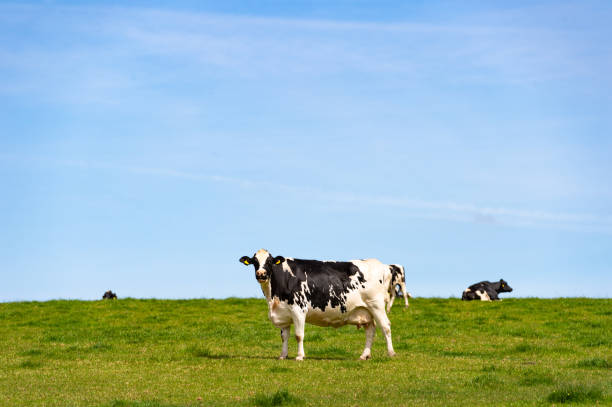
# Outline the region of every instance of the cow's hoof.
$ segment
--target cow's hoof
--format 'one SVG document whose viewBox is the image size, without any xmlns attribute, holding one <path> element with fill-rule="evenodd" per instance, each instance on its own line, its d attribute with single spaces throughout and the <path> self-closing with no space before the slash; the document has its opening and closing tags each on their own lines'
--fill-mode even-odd
<svg viewBox="0 0 612 407">
<path fill-rule="evenodd" d="M 288 357 L 286 356 L 284 356 L 282 355 L 277 358 L 280 360 L 284 360 Z"/>
<path fill-rule="evenodd" d="M 298 356 L 294 359 L 297 361 L 302 361 L 304 360 L 304 356 Z"/>
<path fill-rule="evenodd" d="M 391 352 L 389 352 L 388 355 L 390 357 L 395 357 L 396 355 L 397 354 L 393 351 Z"/>
<path fill-rule="evenodd" d="M 367 360 L 371 359 L 371 355 L 367 354 L 369 355 L 364 355 L 360 356 L 360 358 L 358 359 L 363 360 Z"/>
</svg>

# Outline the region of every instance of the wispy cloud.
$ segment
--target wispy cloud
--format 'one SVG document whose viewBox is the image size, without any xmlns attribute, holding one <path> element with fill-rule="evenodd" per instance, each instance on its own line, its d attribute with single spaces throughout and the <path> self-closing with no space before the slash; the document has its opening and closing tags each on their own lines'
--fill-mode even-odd
<svg viewBox="0 0 612 407">
<path fill-rule="evenodd" d="M 211 175 L 163 169 L 126 167 L 121 169 L 144 175 L 155 175 L 188 179 L 198 181 L 207 181 L 231 183 L 250 188 L 263 188 L 277 191 L 281 190 L 311 199 L 315 198 L 324 202 L 332 202 L 341 204 L 348 208 L 352 208 L 356 205 L 378 206 L 384 208 L 402 208 L 409 210 L 422 212 L 406 214 L 427 219 L 432 218 L 466 222 L 487 223 L 521 227 L 533 227 L 600 232 L 612 234 L 612 216 L 583 213 L 570 213 L 500 207 L 492 207 L 468 203 L 435 201 L 415 199 L 405 196 L 372 195 L 342 191 L 328 191 L 316 188 L 293 185 L 285 185 L 262 181 L 241 179 L 217 175 Z"/>
<path fill-rule="evenodd" d="M 181 179 L 196 182 L 208 182 L 232 184 L 245 189 L 256 190 L 262 193 L 273 191 L 280 191 L 303 199 L 314 200 L 324 203 L 333 204 L 336 210 L 359 210 L 364 207 L 392 208 L 405 210 L 401 216 L 424 219 L 476 223 L 516 227 L 553 229 L 580 232 L 590 232 L 612 234 L 612 215 L 606 214 L 563 212 L 481 205 L 477 204 L 448 201 L 423 200 L 399 194 L 394 196 L 381 194 L 373 195 L 366 193 L 336 190 L 332 191 L 314 187 L 298 185 L 289 185 L 266 181 L 232 177 L 216 174 L 210 174 L 165 168 L 133 166 L 106 162 L 97 162 L 84 160 L 60 161 L 36 158 L 30 160 L 47 165 L 55 165 L 92 170 L 118 171 L 138 175 Z"/>
<path fill-rule="evenodd" d="M 507 22 L 498 26 L 482 20 L 468 23 L 383 23 L 252 17 L 181 12 L 141 8 L 0 5 L 0 12 L 10 23 L 0 33 L 15 35 L 14 30 L 26 31 L 27 35 L 19 36 L 10 47 L 8 42 L 0 43 L 0 74 L 13 80 L 1 82 L 0 93 L 26 92 L 43 97 L 71 102 L 118 102 L 126 89 L 136 92 L 144 86 L 188 80 L 192 81 L 215 75 L 237 75 L 247 78 L 267 78 L 296 75 L 315 76 L 354 73 L 400 75 L 404 81 L 428 81 L 439 84 L 488 82 L 514 84 L 593 76 L 606 81 L 604 71 L 612 66 L 611 58 L 574 32 L 556 27 L 517 26 Z M 44 48 L 35 39 L 38 35 L 47 37 Z"/>
</svg>

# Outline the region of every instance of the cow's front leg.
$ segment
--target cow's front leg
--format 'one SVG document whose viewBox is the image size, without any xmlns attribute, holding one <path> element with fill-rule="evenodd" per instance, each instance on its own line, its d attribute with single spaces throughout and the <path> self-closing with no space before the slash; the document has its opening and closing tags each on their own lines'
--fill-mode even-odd
<svg viewBox="0 0 612 407">
<path fill-rule="evenodd" d="M 371 348 L 375 334 L 376 329 L 373 321 L 372 321 L 366 325 L 365 326 L 366 341 L 365 348 L 361 356 L 360 357 L 361 360 L 367 360 L 371 358 Z"/>
<path fill-rule="evenodd" d="M 286 328 L 281 328 L 281 332 L 280 330 L 282 341 L 282 349 L 281 354 L 278 359 L 286 359 L 288 355 L 288 341 L 290 333 L 290 327 L 284 327 Z"/>
<path fill-rule="evenodd" d="M 482 290 L 477 290 L 476 293 L 479 297 L 481 301 L 491 301 L 489 294 L 486 291 Z"/>
<path fill-rule="evenodd" d="M 298 348 L 296 360 L 301 362 L 305 356 L 303 342 L 304 338 L 305 318 L 305 312 L 293 313 L 293 322 L 295 329 L 295 335 L 297 342 Z"/>
</svg>

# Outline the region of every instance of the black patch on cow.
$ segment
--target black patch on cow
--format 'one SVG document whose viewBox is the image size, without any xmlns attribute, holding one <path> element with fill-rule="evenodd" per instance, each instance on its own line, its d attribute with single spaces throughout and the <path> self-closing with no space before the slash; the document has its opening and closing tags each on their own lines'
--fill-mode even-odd
<svg viewBox="0 0 612 407">
<path fill-rule="evenodd" d="M 266 263 L 265 268 L 270 275 L 271 295 L 290 304 L 297 304 L 304 309 L 308 303 L 313 308 L 317 308 L 324 312 L 328 305 L 334 308 L 339 306 L 342 313 L 346 312 L 346 299 L 348 292 L 365 283 L 364 275 L 354 263 L 348 262 L 326 262 L 314 260 L 288 259 L 284 262 L 292 272 L 285 271 L 282 264 Z M 303 290 L 303 282 L 307 283 L 308 291 Z"/>
<path fill-rule="evenodd" d="M 499 282 L 482 281 L 468 287 L 469 291 L 468 292 L 464 291 L 462 295 L 462 300 L 481 300 L 480 296 L 476 294 L 476 291 L 483 291 L 487 293 L 491 300 L 499 300 L 498 294 L 504 292 L 510 292 L 514 290 L 509 286 L 507 282 L 502 279 L 501 278 Z"/>
</svg>

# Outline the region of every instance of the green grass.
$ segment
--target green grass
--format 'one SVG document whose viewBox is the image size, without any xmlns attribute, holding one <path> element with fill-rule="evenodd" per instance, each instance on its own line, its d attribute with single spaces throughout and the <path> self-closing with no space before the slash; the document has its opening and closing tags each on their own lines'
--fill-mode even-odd
<svg viewBox="0 0 612 407">
<path fill-rule="evenodd" d="M 155 400 L 151 401 L 131 401 L 119 400 L 115 400 L 106 406 L 111 407 L 177 407 L 177 405 L 164 403 L 161 403 Z"/>
<path fill-rule="evenodd" d="M 292 405 L 301 404 L 300 400 L 290 395 L 287 389 L 281 389 L 270 395 L 264 394 L 257 394 L 254 399 L 254 405 L 261 407 L 267 407 L 287 405 Z"/>
<path fill-rule="evenodd" d="M 603 398 L 603 393 L 600 388 L 588 387 L 576 385 L 565 385 L 552 391 L 547 398 L 548 401 L 556 403 L 590 403 L 601 401 Z"/>
<path fill-rule="evenodd" d="M 456 299 L 414 298 L 408 311 L 397 304 L 390 313 L 396 357 L 388 359 L 382 335 L 377 331 L 370 361 L 357 361 L 365 343 L 364 332 L 353 327 L 323 328 L 307 325 L 305 339 L 306 361 L 278 360 L 281 342 L 279 332 L 269 323 L 264 299 L 233 299 L 221 300 L 168 300 L 66 301 L 0 303 L 0 406 L 182 407 L 187 406 L 385 406 L 412 405 L 439 406 L 508 405 L 516 406 L 589 405 L 612 405 L 612 299 L 508 299 L 496 303 L 464 302 Z M 296 342 L 290 336 L 290 357 L 296 357 Z"/>
<path fill-rule="evenodd" d="M 548 373 L 542 371 L 532 370 L 526 370 L 522 372 L 522 375 L 519 380 L 519 384 L 523 386 L 551 385 L 555 382 L 553 376 Z"/>
<path fill-rule="evenodd" d="M 601 358 L 587 358 L 589 359 L 580 360 L 577 364 L 578 367 L 591 368 L 599 368 L 608 369 L 612 368 L 612 364 L 605 359 Z"/>
</svg>

